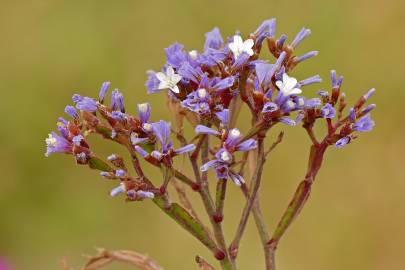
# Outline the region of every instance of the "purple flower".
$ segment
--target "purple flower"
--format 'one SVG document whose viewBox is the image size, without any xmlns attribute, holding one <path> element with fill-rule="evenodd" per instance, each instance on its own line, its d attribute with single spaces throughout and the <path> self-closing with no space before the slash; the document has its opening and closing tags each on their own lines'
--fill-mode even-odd
<svg viewBox="0 0 405 270">
<path fill-rule="evenodd" d="M 149 94 L 156 93 L 162 90 L 160 89 L 159 88 L 160 80 L 157 78 L 156 73 L 156 72 L 149 70 L 151 71 L 147 71 L 148 79 L 145 84 L 145 85 L 147 88 L 147 93 Z"/>
<path fill-rule="evenodd" d="M 367 115 L 363 117 L 357 122 L 353 125 L 353 130 L 355 131 L 364 132 L 368 132 L 372 130 L 375 124 L 373 120 L 371 119 L 370 114 L 367 114 Z"/>
<path fill-rule="evenodd" d="M 195 132 L 198 134 L 206 134 L 210 135 L 219 136 L 220 134 L 221 133 L 211 128 L 207 127 L 203 125 L 197 125 L 195 129 Z"/>
<path fill-rule="evenodd" d="M 344 137 L 340 139 L 335 143 L 335 147 L 339 149 L 342 148 L 349 143 L 350 143 L 351 139 L 351 137 L 347 136 Z"/>
<path fill-rule="evenodd" d="M 329 97 L 329 92 L 328 92 L 324 90 L 320 90 L 316 93 L 323 98 L 325 98 Z"/>
<path fill-rule="evenodd" d="M 144 149 L 137 145 L 134 146 L 136 147 L 134 147 L 137 152 L 144 158 L 148 156 L 150 154 L 144 150 Z"/>
<path fill-rule="evenodd" d="M 311 51 L 303 55 L 299 56 L 295 59 L 296 63 L 299 63 L 314 57 L 318 55 L 319 52 L 317 51 Z"/>
<path fill-rule="evenodd" d="M 75 94 L 77 95 L 73 95 L 72 99 L 76 104 L 76 108 L 82 111 L 84 111 L 93 112 L 97 110 L 97 103 L 94 99 L 87 97 L 83 97 L 79 95 Z"/>
<path fill-rule="evenodd" d="M 322 117 L 324 118 L 328 118 L 331 119 L 335 117 L 336 113 L 334 107 L 330 104 L 328 103 L 326 104 L 320 109 Z"/>
<path fill-rule="evenodd" d="M 241 133 L 238 129 L 234 128 L 233 129 L 226 131 L 226 138 L 223 138 L 222 147 L 217 151 L 215 155 L 215 159 L 207 162 L 201 167 L 201 171 L 206 171 L 210 168 L 215 169 L 216 173 L 218 179 L 223 180 L 230 178 L 239 186 L 243 182 L 243 178 L 237 174 L 231 171 L 230 166 L 234 161 L 233 153 L 236 151 L 240 151 L 245 152 L 257 148 L 257 143 L 254 139 L 250 139 L 240 142 L 242 137 Z M 219 132 L 204 126 L 197 126 L 196 131 L 200 134 L 210 134 L 218 136 L 220 134 Z"/>
<path fill-rule="evenodd" d="M 254 33 L 258 40 L 262 40 L 266 37 L 269 37 L 274 38 L 275 34 L 276 26 L 276 19 L 273 18 L 268 20 L 263 21 L 261 25 L 258 27 Z"/>
<path fill-rule="evenodd" d="M 319 75 L 314 75 L 316 76 L 313 76 L 309 78 L 303 80 L 298 83 L 299 86 L 303 86 L 322 82 L 322 80 Z"/>
<path fill-rule="evenodd" d="M 79 116 L 76 109 L 72 106 L 68 105 L 69 106 L 66 106 L 64 111 L 66 111 L 64 112 L 73 118 L 76 119 L 80 118 L 79 117 Z"/>
<path fill-rule="evenodd" d="M 52 132 L 45 141 L 46 142 L 47 150 L 45 154 L 46 157 L 53 153 L 72 153 L 72 143 L 65 138 L 56 134 L 55 132 Z"/>
<path fill-rule="evenodd" d="M 375 93 L 376 89 L 374 88 L 373 88 L 369 90 L 363 97 L 365 100 L 366 101 Z"/>
<path fill-rule="evenodd" d="M 146 138 L 140 138 L 138 134 L 136 132 L 132 132 L 130 135 L 130 140 L 132 144 L 132 145 L 136 146 L 135 145 L 147 142 L 149 140 L 146 136 Z"/>
<path fill-rule="evenodd" d="M 274 67 L 274 65 L 265 63 L 258 63 L 255 65 L 255 69 L 259 84 L 265 89 L 267 89 L 269 85 L 276 70 Z"/>
<path fill-rule="evenodd" d="M 178 74 L 183 78 L 194 82 L 198 84 L 204 74 L 203 73 L 200 67 L 195 67 L 191 66 L 189 62 L 183 62 L 178 70 Z"/>
<path fill-rule="evenodd" d="M 224 109 L 221 111 L 216 113 L 216 115 L 220 121 L 223 126 L 226 127 L 228 126 L 229 122 L 229 117 L 230 117 L 229 113 L 229 109 Z"/>
<path fill-rule="evenodd" d="M 99 93 L 99 102 L 102 103 L 104 102 L 106 95 L 111 83 L 107 81 L 108 82 L 104 82 L 101 87 Z"/>
<path fill-rule="evenodd" d="M 209 32 L 208 31 L 205 35 L 206 39 L 205 43 L 204 48 L 206 51 L 210 48 L 219 50 L 223 45 L 224 42 L 219 29 L 216 26 L 214 29 Z"/>
<path fill-rule="evenodd" d="M 137 106 L 139 118 L 142 124 L 144 123 L 148 123 L 151 113 L 151 107 L 149 103 L 141 103 L 143 104 L 138 104 L 138 106 Z"/>
<path fill-rule="evenodd" d="M 76 135 L 78 136 L 74 136 L 72 139 L 72 143 L 77 146 L 80 146 L 82 141 L 83 139 L 84 141 L 84 137 L 81 135 Z"/>
<path fill-rule="evenodd" d="M 341 75 L 338 79 L 337 76 L 336 71 L 334 70 L 331 71 L 331 76 L 332 88 L 340 88 L 343 81 L 343 77 Z"/>
<path fill-rule="evenodd" d="M 313 108 L 317 107 L 321 105 L 321 100 L 318 98 L 312 98 L 310 99 L 306 99 L 304 104 L 304 108 Z"/>
<path fill-rule="evenodd" d="M 282 34 L 279 39 L 278 39 L 276 44 L 278 49 L 282 49 L 287 39 L 287 36 L 284 34 Z"/>
<path fill-rule="evenodd" d="M 124 170 L 120 169 L 119 169 L 115 171 L 115 176 L 121 178 L 125 176 L 126 174 L 126 172 Z"/>
<path fill-rule="evenodd" d="M 177 69 L 181 66 L 183 62 L 187 62 L 189 59 L 189 55 L 184 50 L 184 45 L 177 43 L 172 44 L 172 45 L 165 49 L 165 52 L 168 64 Z"/>
<path fill-rule="evenodd" d="M 291 44 L 292 47 L 295 48 L 307 37 L 311 34 L 311 30 L 304 28 L 302 28 L 295 38 Z"/>
<path fill-rule="evenodd" d="M 278 119 L 279 121 L 280 122 L 290 126 L 295 126 L 296 124 L 297 123 L 293 120 L 287 117 L 281 117 Z"/>
<path fill-rule="evenodd" d="M 356 112 L 354 108 L 350 108 L 349 113 L 349 118 L 351 122 L 355 122 L 355 121 L 357 117 Z"/>
<path fill-rule="evenodd" d="M 242 142 L 243 143 L 238 144 L 237 149 L 236 147 L 237 151 L 239 151 L 244 152 L 252 150 L 257 148 L 257 141 L 253 139 L 249 139 Z"/>
<path fill-rule="evenodd" d="M 174 151 L 175 154 L 178 155 L 184 154 L 195 150 L 196 146 L 193 144 L 189 144 L 184 146 L 180 148 L 179 148 Z"/>
<path fill-rule="evenodd" d="M 111 117 L 115 120 L 121 122 L 125 121 L 126 118 L 126 114 L 125 114 L 120 111 L 114 111 L 111 113 Z"/>
<path fill-rule="evenodd" d="M 206 114 L 210 112 L 210 109 L 209 102 L 211 98 L 207 90 L 202 88 L 188 94 L 185 100 L 181 102 L 181 105 L 186 108 L 192 111 L 202 115 Z"/>
<path fill-rule="evenodd" d="M 224 60 L 226 56 L 226 52 L 225 52 L 222 50 L 218 50 L 210 48 L 209 48 L 202 54 L 198 55 L 197 60 L 197 61 L 199 64 L 209 66 L 209 67 L 217 65 Z"/>
<path fill-rule="evenodd" d="M 232 66 L 232 69 L 236 70 L 239 69 L 247 63 L 250 57 L 247 53 L 243 52 L 235 59 L 235 61 Z"/>
<path fill-rule="evenodd" d="M 121 111 L 121 112 L 125 113 L 125 109 L 123 100 L 123 96 L 122 93 L 120 93 L 118 89 L 114 89 L 116 90 L 113 90 L 111 95 L 110 106 L 111 110 L 116 111 Z"/>
<path fill-rule="evenodd" d="M 110 195 L 110 196 L 115 197 L 120 194 L 123 193 L 127 192 L 126 191 L 126 189 L 124 185 L 124 184 L 121 183 L 120 185 L 115 188 L 111 190 Z"/>
<path fill-rule="evenodd" d="M 135 193 L 139 196 L 139 197 L 143 199 L 148 198 L 153 199 L 154 197 L 154 193 L 148 191 L 144 191 L 140 190 Z"/>
<path fill-rule="evenodd" d="M 366 114 L 370 112 L 375 108 L 376 108 L 376 104 L 371 104 L 369 105 L 361 111 L 362 114 Z"/>
<path fill-rule="evenodd" d="M 268 102 L 263 105 L 262 113 L 270 113 L 278 110 L 279 109 L 278 105 L 272 102 Z"/>
<path fill-rule="evenodd" d="M 235 81 L 235 77 L 234 76 L 230 76 L 223 79 L 221 79 L 215 83 L 212 87 L 213 88 L 218 91 L 220 91 L 229 88 L 234 85 Z"/>
<path fill-rule="evenodd" d="M 172 143 L 170 139 L 170 131 L 171 126 L 170 123 L 166 122 L 167 121 L 160 120 L 159 122 L 153 123 L 152 124 L 152 129 L 156 137 L 157 137 L 161 144 L 162 145 L 163 153 L 167 153 L 168 150 L 172 144 Z"/>
</svg>

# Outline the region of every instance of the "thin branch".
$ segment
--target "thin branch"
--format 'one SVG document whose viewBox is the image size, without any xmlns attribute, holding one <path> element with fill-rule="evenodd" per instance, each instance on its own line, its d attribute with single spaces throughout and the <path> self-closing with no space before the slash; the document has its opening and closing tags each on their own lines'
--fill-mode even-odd
<svg viewBox="0 0 405 270">
<path fill-rule="evenodd" d="M 313 144 L 314 145 L 318 145 L 319 143 L 319 141 L 317 139 L 313 130 L 313 127 L 311 126 L 305 126 L 304 128 L 306 129 L 307 133 L 309 136 Z"/>
<path fill-rule="evenodd" d="M 208 176 L 207 172 L 202 172 L 201 177 L 196 180 L 200 184 L 201 188 L 199 191 L 201 197 L 206 211 L 213 227 L 214 232 L 214 236 L 218 245 L 222 252 L 222 254 L 218 254 L 217 259 L 220 259 L 221 264 L 223 269 L 230 270 L 236 269 L 236 267 L 230 259 L 226 244 L 224 235 L 221 224 L 215 220 L 215 214 L 216 214 L 214 202 L 210 194 L 208 183 Z M 205 138 L 201 147 L 201 158 L 203 163 L 206 163 L 208 161 L 209 141 L 209 137 L 205 135 Z M 199 170 L 197 165 L 196 160 L 192 160 L 193 170 L 195 171 Z"/>
<path fill-rule="evenodd" d="M 327 136 L 320 145 L 312 145 L 311 148 L 309 159 L 307 172 L 304 180 L 300 182 L 291 201 L 288 206 L 278 224 L 273 234 L 271 240 L 267 243 L 270 249 L 270 253 L 272 258 L 272 265 L 270 270 L 275 270 L 275 265 L 274 256 L 279 242 L 289 227 L 299 214 L 309 197 L 311 190 L 312 185 L 317 174 L 322 164 L 324 154 L 328 146 L 327 140 L 329 136 Z"/>
<path fill-rule="evenodd" d="M 284 132 L 280 132 L 278 136 L 276 141 L 274 142 L 273 143 L 270 147 L 265 153 L 265 157 L 267 157 L 276 147 L 276 146 L 282 142 L 284 136 Z"/>
<path fill-rule="evenodd" d="M 226 180 L 218 180 L 216 190 L 216 213 L 214 218 L 215 218 L 217 222 L 222 222 L 224 214 L 223 214 L 225 199 L 227 184 L 228 181 Z"/>
<path fill-rule="evenodd" d="M 211 237 L 212 239 L 212 233 L 210 229 L 206 227 L 199 217 L 192 204 L 187 195 L 186 191 L 183 186 L 179 183 L 178 183 L 176 179 L 172 179 L 172 181 L 171 182 L 175 189 L 178 195 L 180 202 L 185 208 L 187 210 L 188 210 L 191 215 L 199 222 L 204 225 L 205 230 Z"/>
<path fill-rule="evenodd" d="M 258 164 L 252 178 L 251 185 L 251 192 L 249 198 L 246 203 L 233 241 L 232 242 L 229 248 L 230 253 L 232 258 L 235 259 L 237 255 L 239 246 L 241 240 L 246 227 L 249 216 L 252 209 L 260 186 L 263 167 L 265 160 L 264 152 L 263 148 L 263 138 L 258 138 Z"/>
</svg>

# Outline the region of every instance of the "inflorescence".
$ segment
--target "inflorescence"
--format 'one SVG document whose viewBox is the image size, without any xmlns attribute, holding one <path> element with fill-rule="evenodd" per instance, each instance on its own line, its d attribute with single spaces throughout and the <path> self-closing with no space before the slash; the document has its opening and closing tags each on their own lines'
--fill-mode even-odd
<svg viewBox="0 0 405 270">
<path fill-rule="evenodd" d="M 305 86 L 322 82 L 319 75 L 301 79 L 294 78 L 290 73 L 296 66 L 316 56 L 319 52 L 311 51 L 301 55 L 296 54 L 297 48 L 312 32 L 304 27 L 289 44 L 286 35 L 276 36 L 276 20 L 265 20 L 250 36 L 244 37 L 238 32 L 225 40 L 217 27 L 205 34 L 206 40 L 202 51 L 188 51 L 178 42 L 165 49 L 166 61 L 160 71 L 148 71 L 147 92 L 151 94 L 165 91 L 170 102 L 175 105 L 173 111 L 175 119 L 185 116 L 195 128 L 195 134 L 190 134 L 190 140 L 184 138 L 181 127 L 176 130 L 165 120 L 151 120 L 151 106 L 147 103 L 138 104 L 136 117 L 127 112 L 122 93 L 118 89 L 110 90 L 110 82 L 102 83 L 98 99 L 75 94 L 72 99 L 75 106 L 67 105 L 65 111 L 70 120 L 60 117 L 57 124 L 59 132 L 52 132 L 46 140 L 47 149 L 46 156 L 55 153 L 65 153 L 73 156 L 78 164 L 88 165 L 101 171 L 101 176 L 107 179 L 117 179 L 121 183 L 111 191 L 111 195 L 125 194 L 127 200 L 136 201 L 165 195 L 167 184 L 172 177 L 190 180 L 174 167 L 173 159 L 180 155 L 186 155 L 194 160 L 201 154 L 204 143 L 210 137 L 210 145 L 198 167 L 197 178 L 212 168 L 218 181 L 232 180 L 237 186 L 244 185 L 245 179 L 236 169 L 237 165 L 247 161 L 235 152 L 247 152 L 258 148 L 258 143 L 274 125 L 279 123 L 291 126 L 302 126 L 308 132 L 313 144 L 341 148 L 355 140 L 359 133 L 371 131 L 374 125 L 369 113 L 375 108 L 375 104 L 365 105 L 375 91 L 371 89 L 352 106 L 348 107 L 342 89 L 343 77 L 338 77 L 335 71 L 331 71 L 331 86 L 329 91 L 321 90 L 312 98 L 304 97 Z M 130 175 L 123 158 L 114 153 L 105 159 L 97 156 L 87 140 L 90 134 L 98 134 L 106 139 L 123 145 L 129 151 L 137 176 Z M 242 105 L 247 106 L 253 123 L 251 128 L 244 136 L 237 127 L 237 117 Z M 165 176 L 161 183 L 153 183 L 144 174 L 142 168 L 145 164 L 161 168 Z M 318 141 L 312 128 L 318 120 L 327 126 L 327 133 L 323 141 Z M 274 61 L 258 58 L 265 45 L 274 57 Z M 190 185 L 195 190 L 202 190 L 201 181 L 194 179 Z M 181 147 L 175 148 L 171 136 L 180 140 Z M 140 163 L 138 158 L 144 158 L 148 163 Z M 111 100 L 107 105 L 107 95 L 109 91 Z"/>
</svg>

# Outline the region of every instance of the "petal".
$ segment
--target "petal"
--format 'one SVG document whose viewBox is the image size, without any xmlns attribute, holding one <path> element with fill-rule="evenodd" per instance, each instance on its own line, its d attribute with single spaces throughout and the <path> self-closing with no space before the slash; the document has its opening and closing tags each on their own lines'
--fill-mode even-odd
<svg viewBox="0 0 405 270">
<path fill-rule="evenodd" d="M 178 155 L 187 153 L 195 150 L 196 146 L 193 144 L 189 144 L 187 145 L 182 147 L 175 150 L 175 153 L 178 154 Z"/>
<path fill-rule="evenodd" d="M 211 128 L 201 125 L 197 125 L 195 129 L 195 132 L 198 134 L 206 134 L 213 135 L 217 136 L 221 134 L 217 131 Z"/>
<path fill-rule="evenodd" d="M 181 81 L 182 77 L 182 76 L 178 74 L 174 74 L 171 78 L 171 81 L 176 84 Z"/>
<path fill-rule="evenodd" d="M 215 166 L 218 162 L 217 160 L 213 160 L 209 161 L 200 167 L 200 170 L 203 172 L 207 171 L 210 168 Z"/>
<path fill-rule="evenodd" d="M 252 56 L 254 53 L 255 52 L 251 49 L 245 49 L 245 52 L 250 56 Z"/>
<path fill-rule="evenodd" d="M 236 43 L 231 43 L 228 45 L 229 49 L 233 52 L 236 52 L 237 50 Z"/>
<path fill-rule="evenodd" d="M 302 92 L 302 90 L 298 88 L 296 88 L 292 89 L 290 92 L 289 91 L 290 95 L 295 95 L 303 93 Z"/>
<path fill-rule="evenodd" d="M 155 75 L 158 79 L 158 80 L 162 82 L 167 80 L 167 78 L 165 74 L 161 72 L 157 72 Z"/>
<path fill-rule="evenodd" d="M 176 94 L 180 93 L 180 91 L 177 85 L 175 85 L 175 86 L 170 88 L 172 92 L 176 93 Z"/>
<path fill-rule="evenodd" d="M 297 81 L 296 79 L 292 77 L 288 77 L 288 74 L 287 77 L 289 78 L 285 81 L 283 76 L 283 81 L 285 85 L 285 88 L 288 89 L 292 89 L 297 85 Z"/>
<path fill-rule="evenodd" d="M 243 41 L 240 35 L 235 35 L 234 38 L 234 42 L 237 46 L 238 47 L 242 46 L 243 45 Z"/>
<path fill-rule="evenodd" d="M 172 66 L 168 66 L 166 70 L 167 77 L 172 78 L 172 77 L 175 73 L 174 70 Z"/>
<path fill-rule="evenodd" d="M 237 150 L 240 151 L 244 152 L 247 151 L 257 148 L 257 141 L 253 139 L 249 139 L 241 143 L 237 146 Z"/>
<path fill-rule="evenodd" d="M 245 50 L 250 49 L 253 47 L 254 43 L 254 41 L 252 39 L 248 39 L 243 42 L 243 43 Z"/>
<path fill-rule="evenodd" d="M 229 172 L 229 176 L 231 179 L 235 184 L 235 185 L 240 186 L 244 183 L 245 183 L 245 182 L 242 176 L 238 174 L 231 171 Z"/>
<path fill-rule="evenodd" d="M 278 88 L 281 89 L 282 89 L 283 83 L 282 81 L 276 81 L 276 83 L 275 83 Z"/>
</svg>

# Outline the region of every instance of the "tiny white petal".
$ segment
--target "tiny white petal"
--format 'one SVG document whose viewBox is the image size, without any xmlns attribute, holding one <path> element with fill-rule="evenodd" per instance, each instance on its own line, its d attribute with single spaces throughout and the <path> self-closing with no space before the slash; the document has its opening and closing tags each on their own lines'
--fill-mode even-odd
<svg viewBox="0 0 405 270">
<path fill-rule="evenodd" d="M 176 94 L 180 93 L 180 91 L 177 85 L 175 85 L 175 86 L 170 88 L 172 92 L 176 93 Z"/>
<path fill-rule="evenodd" d="M 165 74 L 161 72 L 159 72 L 155 74 L 159 81 L 164 82 L 162 81 L 166 81 L 167 78 Z"/>
</svg>

